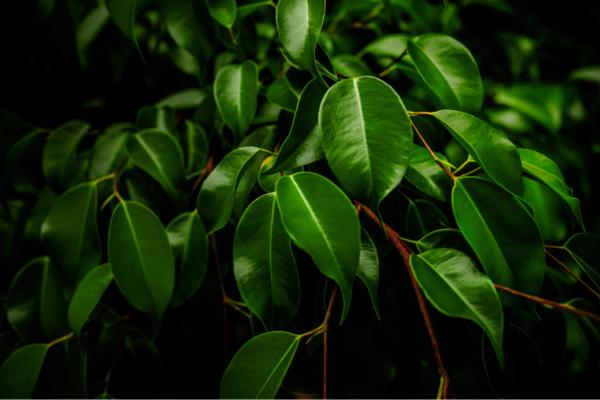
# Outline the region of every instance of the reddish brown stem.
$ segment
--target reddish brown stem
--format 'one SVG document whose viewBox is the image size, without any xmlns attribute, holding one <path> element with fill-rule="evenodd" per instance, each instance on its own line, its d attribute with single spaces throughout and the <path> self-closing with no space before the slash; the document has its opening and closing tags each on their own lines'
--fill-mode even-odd
<svg viewBox="0 0 600 400">
<path fill-rule="evenodd" d="M 566 272 L 584 287 L 591 293 L 599 299 L 600 299 L 600 295 L 597 291 L 584 281 L 572 271 L 559 259 L 548 251 L 546 249 L 545 254 L 550 258 Z"/>
<path fill-rule="evenodd" d="M 333 290 L 332 290 L 323 323 L 323 374 L 323 399 L 327 399 L 327 378 L 328 364 L 327 360 L 328 348 L 328 341 L 329 321 L 331 317 L 333 306 L 334 301 L 337 293 L 337 286 L 334 286 Z"/>
<path fill-rule="evenodd" d="M 199 186 L 207 175 L 213 170 L 213 158 L 214 157 L 210 156 L 205 166 L 201 171 L 197 178 L 192 187 L 192 190 L 195 191 Z"/>
<path fill-rule="evenodd" d="M 445 166 L 441 163 L 439 158 L 431 148 L 428 143 L 422 135 L 415 124 L 411 121 L 412 128 L 413 128 L 420 140 L 423 144 L 432 158 L 439 166 L 453 181 L 456 180 L 456 176 Z"/>
</svg>

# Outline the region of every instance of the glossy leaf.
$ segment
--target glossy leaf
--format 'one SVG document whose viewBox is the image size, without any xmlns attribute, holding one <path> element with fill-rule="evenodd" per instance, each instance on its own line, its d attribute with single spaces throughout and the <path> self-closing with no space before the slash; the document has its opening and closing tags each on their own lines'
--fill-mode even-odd
<svg viewBox="0 0 600 400">
<path fill-rule="evenodd" d="M 160 221 L 153 212 L 141 204 L 130 201 L 120 203 L 114 210 L 110 223 L 108 237 L 108 259 L 111 266 L 115 281 L 123 294 L 133 307 L 152 315 L 159 323 L 172 295 L 175 271 L 173 257 L 166 232 Z"/>
<path fill-rule="evenodd" d="M 429 301 L 441 312 L 451 317 L 466 318 L 478 324 L 488 336 L 496 352 L 500 365 L 504 366 L 503 339 L 503 311 L 501 302 L 491 280 L 478 270 L 474 262 L 465 254 L 453 249 L 439 248 L 427 251 L 419 255 L 412 255 L 410 260 L 412 269 L 419 284 Z"/>
<path fill-rule="evenodd" d="M 412 129 L 408 115 L 401 99 L 391 87 L 381 80 L 371 77 L 362 77 L 354 79 L 340 81 L 330 88 L 322 101 L 319 113 L 319 124 L 323 135 L 322 144 L 329 165 L 336 176 L 345 188 L 355 197 L 374 208 L 398 185 L 404 176 L 408 165 L 412 148 Z"/>
<path fill-rule="evenodd" d="M 181 196 L 180 192 L 185 182 L 183 154 L 181 148 L 173 136 L 163 131 L 152 129 L 148 129 L 140 132 L 130 138 L 127 143 L 127 149 L 130 159 L 139 167 L 146 172 L 156 180 L 174 202 L 178 203 Z"/>
<path fill-rule="evenodd" d="M 334 68 L 337 73 L 345 77 L 352 78 L 368 75 L 373 75 L 373 73 L 367 65 L 359 58 L 355 56 L 348 54 L 344 54 L 336 56 L 332 59 L 332 63 Z"/>
<path fill-rule="evenodd" d="M 89 179 L 93 180 L 107 175 L 115 171 L 125 160 L 127 156 L 126 145 L 129 134 L 133 127 L 128 123 L 120 123 L 109 126 L 98 138 L 93 146 L 89 172 Z"/>
<path fill-rule="evenodd" d="M 186 164 L 186 172 L 189 174 L 203 169 L 207 161 L 209 148 L 209 143 L 207 135 L 204 129 L 200 125 L 188 120 L 186 122 L 184 134 L 184 148 Z"/>
<path fill-rule="evenodd" d="M 598 288 L 600 288 L 600 236 L 595 234 L 585 233 L 577 233 L 570 238 L 564 245 L 564 246 L 581 269 Z"/>
<path fill-rule="evenodd" d="M 295 261 L 291 250 L 291 241 L 282 224 L 275 198 L 275 194 L 271 193 L 260 197 L 248 206 L 241 219 L 236 230 L 233 249 L 233 268 L 238 287 L 243 300 L 254 314 L 266 323 L 286 321 L 293 319 L 299 307 L 300 293 L 298 274 Z"/>
<path fill-rule="evenodd" d="M 405 34 L 391 34 L 389 35 L 382 36 L 370 43 L 361 50 L 358 55 L 362 57 L 366 54 L 370 54 L 378 58 L 379 65 L 387 67 L 390 63 L 399 58 L 406 52 L 409 36 Z"/>
<path fill-rule="evenodd" d="M 213 18 L 220 24 L 227 28 L 231 28 L 236 20 L 237 8 L 235 0 L 206 0 L 207 5 L 210 13 Z"/>
<path fill-rule="evenodd" d="M 299 98 L 299 95 L 284 76 L 276 79 L 273 83 L 271 83 L 267 89 L 266 95 L 270 102 L 277 105 L 290 112 L 295 112 Z"/>
<path fill-rule="evenodd" d="M 448 248 L 458 250 L 464 253 L 469 253 L 472 251 L 459 230 L 450 228 L 444 228 L 432 231 L 420 238 L 416 245 L 419 252 L 425 252 L 425 251 L 437 248 Z"/>
<path fill-rule="evenodd" d="M 315 53 L 319 36 L 325 15 L 325 0 L 282 0 L 277 3 L 276 16 L 277 30 L 288 60 L 298 68 L 310 70 L 316 76 Z"/>
<path fill-rule="evenodd" d="M 71 285 L 75 285 L 90 269 L 98 265 L 102 256 L 100 236 L 97 223 L 97 208 L 98 196 L 96 183 L 84 183 L 70 189 L 59 197 L 53 204 L 41 228 L 41 237 L 51 256 Z"/>
<path fill-rule="evenodd" d="M 246 147 L 241 147 L 227 154 L 209 175 L 203 183 L 198 194 L 197 203 L 197 207 L 199 214 L 204 222 L 208 233 L 212 233 L 220 229 L 226 225 L 231 215 L 234 203 L 236 191 L 240 177 L 249 163 L 256 157 L 260 150 L 255 147 L 248 146 Z"/>
<path fill-rule="evenodd" d="M 349 310 L 352 296 L 352 284 L 358 268 L 360 248 L 360 226 L 356 212 L 352 204 L 343 192 L 327 179 L 314 173 L 301 172 L 296 174 L 282 177 L 278 182 L 276 188 L 276 196 L 284 227 L 295 243 L 310 255 L 322 273 L 337 283 L 340 287 L 344 303 L 341 321 L 344 320 Z"/>
<path fill-rule="evenodd" d="M 287 169 L 292 169 L 305 165 L 323 158 L 323 152 L 321 148 L 321 131 L 318 125 L 318 113 L 321 101 L 327 90 L 325 86 L 317 79 L 312 79 L 302 91 L 295 112 L 290 132 L 283 144 L 278 154 L 276 161 L 270 171 L 277 172 Z"/>
<path fill-rule="evenodd" d="M 44 147 L 42 162 L 42 166 L 44 174 L 48 183 L 56 192 L 60 192 L 68 187 L 74 178 L 76 171 L 76 151 L 81 141 L 90 128 L 90 125 L 82 121 L 71 121 L 57 128 L 49 137 L 47 142 Z"/>
<path fill-rule="evenodd" d="M 225 399 L 232 398 L 246 398 L 250 399 L 259 398 L 270 399 L 275 397 L 291 363 L 296 353 L 300 339 L 298 335 L 280 331 L 273 331 L 256 336 L 248 341 L 240 348 L 231 361 L 225 371 L 221 381 L 220 397 Z"/>
<path fill-rule="evenodd" d="M 96 307 L 106 289 L 113 279 L 112 271 L 110 264 L 103 264 L 91 270 L 82 280 L 79 284 L 71 300 L 68 310 L 68 321 L 71 328 L 76 335 L 80 335 L 82 327 L 87 321 L 89 317 Z"/>
<path fill-rule="evenodd" d="M 257 107 L 258 83 L 258 70 L 256 64 L 251 61 L 246 61 L 242 64 L 229 65 L 221 69 L 216 76 L 214 84 L 214 95 L 218 110 L 225 123 L 233 132 L 238 138 L 244 135 L 248 129 L 256 113 Z"/>
<path fill-rule="evenodd" d="M 202 284 L 207 271 L 208 251 L 208 238 L 203 224 L 196 211 L 184 213 L 175 218 L 167 227 L 168 238 L 174 255 L 175 265 L 175 285 L 171 302 L 172 306 L 176 307 L 182 304 L 194 294 Z"/>
<path fill-rule="evenodd" d="M 480 178 L 463 178 L 456 181 L 452 194 L 452 206 L 457 223 L 466 240 L 477 255 L 487 275 L 496 283 L 534 294 L 538 293 L 544 276 L 545 264 L 543 241 L 538 227 L 526 208 L 512 195 L 487 180 Z"/>
<path fill-rule="evenodd" d="M 477 64 L 469 50 L 458 41 L 449 36 L 438 34 L 424 34 L 409 41 L 407 47 L 411 57 L 419 74 L 430 90 L 434 93 L 442 107 L 473 113 L 479 113 L 483 99 L 483 87 Z"/>
<path fill-rule="evenodd" d="M 375 313 L 378 319 L 380 319 L 380 312 L 378 296 L 379 276 L 379 259 L 376 247 L 366 230 L 361 229 L 361 240 L 359 260 L 359 264 L 356 275 L 365 285 L 370 295 Z"/>
<path fill-rule="evenodd" d="M 406 180 L 410 182 L 416 188 L 423 193 L 441 201 L 446 201 L 448 200 L 452 182 L 450 178 L 440 167 L 425 148 L 417 145 L 413 145 L 410 160 L 406 174 Z M 438 157 L 443 160 L 445 156 L 438 154 Z"/>
<path fill-rule="evenodd" d="M 191 89 L 186 89 L 170 94 L 155 104 L 156 107 L 163 108 L 167 107 L 175 110 L 192 109 L 200 106 L 210 94 L 207 90 L 203 89 L 189 88 Z"/>
<path fill-rule="evenodd" d="M 483 121 L 472 115 L 458 111 L 450 110 L 441 110 L 432 114 L 447 128 L 452 135 L 471 156 L 476 160 L 491 179 L 506 189 L 516 194 L 520 194 L 520 179 L 521 163 L 517 147 L 501 133 Z"/>
<path fill-rule="evenodd" d="M 31 344 L 20 348 L 11 354 L 0 368 L 0 397 L 4 398 L 25 399 L 32 398 L 34 390 L 48 350 L 49 346 L 45 344 Z"/>
</svg>

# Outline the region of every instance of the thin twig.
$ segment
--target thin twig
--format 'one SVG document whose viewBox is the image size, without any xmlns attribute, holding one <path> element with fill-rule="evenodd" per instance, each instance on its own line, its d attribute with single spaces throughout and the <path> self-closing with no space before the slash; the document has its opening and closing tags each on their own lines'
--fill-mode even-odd
<svg viewBox="0 0 600 400">
<path fill-rule="evenodd" d="M 449 177 L 454 181 L 456 180 L 456 176 L 445 166 L 443 164 L 439 158 L 431 148 L 428 143 L 420 132 L 419 130 L 412 120 L 411 121 L 412 127 L 432 158 Z M 414 115 L 419 115 L 418 113 Z"/>
<path fill-rule="evenodd" d="M 583 286 L 591 293 L 599 299 L 600 299 L 600 293 L 599 293 L 587 283 L 584 281 L 565 265 L 562 261 L 552 254 L 547 250 L 545 250 L 546 255 L 550 258 L 566 272 L 578 282 Z"/>
<path fill-rule="evenodd" d="M 323 383 L 323 399 L 327 399 L 327 388 L 328 356 L 328 340 L 329 322 L 331 317 L 333 305 L 337 292 L 337 286 L 334 286 L 330 296 L 329 302 L 326 313 L 323 323 Z"/>
<path fill-rule="evenodd" d="M 213 158 L 214 157 L 210 156 L 205 166 L 200 172 L 200 173 L 197 178 L 192 187 L 192 191 L 195 191 L 201 183 L 206 176 L 212 172 L 213 166 Z"/>
</svg>

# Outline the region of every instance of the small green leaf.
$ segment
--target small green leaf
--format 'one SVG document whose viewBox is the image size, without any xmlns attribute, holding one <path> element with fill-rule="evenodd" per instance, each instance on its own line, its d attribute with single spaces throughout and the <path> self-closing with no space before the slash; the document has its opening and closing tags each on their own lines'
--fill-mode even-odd
<svg viewBox="0 0 600 400">
<path fill-rule="evenodd" d="M 167 230 L 168 238 L 173 251 L 176 269 L 175 272 L 175 285 L 171 302 L 171 305 L 175 307 L 181 305 L 193 295 L 202 284 L 207 271 L 208 249 L 208 238 L 204 226 L 196 211 L 181 214 L 177 217 L 168 225 Z"/>
<path fill-rule="evenodd" d="M 0 398 L 31 399 L 47 352 L 49 348 L 47 344 L 31 344 L 18 349 L 9 356 L 0 368 Z"/>
<path fill-rule="evenodd" d="M 129 134 L 133 129 L 132 125 L 128 123 L 118 123 L 108 127 L 98 138 L 95 142 L 92 150 L 92 154 L 89 171 L 89 179 L 92 180 L 105 176 L 115 171 L 125 160 L 127 156 L 126 145 Z"/>
<path fill-rule="evenodd" d="M 91 126 L 87 123 L 82 121 L 71 121 L 57 128 L 49 137 L 47 142 L 44 147 L 42 162 L 42 166 L 44 174 L 48 183 L 56 192 L 60 192 L 66 189 L 73 180 L 77 171 L 76 164 L 76 152 L 79 144 Z"/>
<path fill-rule="evenodd" d="M 393 88 L 378 78 L 370 77 L 362 77 L 338 82 L 328 90 L 322 101 L 319 113 L 319 124 L 323 135 L 322 143 L 328 163 L 335 175 L 346 189 L 355 197 L 374 208 L 398 185 L 404 176 L 408 165 L 412 148 L 412 130 L 410 120 L 402 101 Z"/>
<path fill-rule="evenodd" d="M 267 323 L 291 321 L 298 310 L 300 297 L 299 279 L 295 261 L 291 249 L 291 240 L 283 227 L 276 203 L 275 195 L 271 193 L 261 196 L 249 205 L 241 218 L 235 233 L 233 252 L 233 268 L 238 287 L 243 300 L 254 314 Z"/>
<path fill-rule="evenodd" d="M 76 335 L 80 335 L 82 328 L 97 305 L 106 289 L 112 281 L 113 277 L 110 264 L 103 264 L 91 270 L 82 280 L 79 284 L 71 300 L 68 310 L 68 317 L 69 325 Z"/>
<path fill-rule="evenodd" d="M 359 264 L 356 275 L 366 286 L 370 296 L 377 319 L 381 319 L 378 296 L 379 274 L 379 259 L 376 247 L 366 230 L 361 229 L 361 242 L 360 249 Z"/>
<path fill-rule="evenodd" d="M 236 18 L 237 11 L 236 0 L 206 0 L 207 5 L 210 13 L 213 18 L 220 24 L 227 28 L 231 28 L 235 22 Z"/>
<path fill-rule="evenodd" d="M 260 149 L 248 146 L 236 149 L 226 155 L 223 159 L 208 176 L 203 183 L 198 194 L 197 203 L 198 212 L 205 224 L 208 233 L 212 233 L 220 229 L 226 225 L 231 215 L 234 203 L 236 192 L 240 177 L 249 163 L 253 160 L 255 156 L 259 153 Z"/>
<path fill-rule="evenodd" d="M 214 86 L 214 96 L 219 112 L 225 123 L 233 132 L 236 137 L 241 138 L 247 131 L 256 113 L 257 107 L 258 83 L 258 69 L 255 63 L 251 61 L 245 61 L 244 63 L 231 65 L 222 68 L 218 73 L 215 79 Z"/>
<path fill-rule="evenodd" d="M 448 200 L 452 182 L 450 178 L 440 167 L 425 148 L 417 145 L 413 145 L 409 165 L 406 174 L 406 179 L 421 192 L 443 202 Z M 442 155 L 438 153 L 438 157 L 443 160 L 446 158 Z"/>
<path fill-rule="evenodd" d="M 332 63 L 336 73 L 344 77 L 353 78 L 368 75 L 373 75 L 373 73 L 369 67 L 362 60 L 356 56 L 349 54 L 342 54 L 334 57 L 333 56 Z"/>
<path fill-rule="evenodd" d="M 295 112 L 299 98 L 299 94 L 294 89 L 286 77 L 280 77 L 270 84 L 266 91 L 266 95 L 269 101 L 277 105 L 290 112 Z"/>
<path fill-rule="evenodd" d="M 380 37 L 363 48 L 358 54 L 358 56 L 362 57 L 366 54 L 370 54 L 376 57 L 380 66 L 385 67 L 389 66 L 393 61 L 398 59 L 406 52 L 409 36 L 405 34 L 392 34 L 386 35 Z"/>
<path fill-rule="evenodd" d="M 428 87 L 435 95 L 442 108 L 454 109 L 472 113 L 479 113 L 483 99 L 483 87 L 477 63 L 468 49 L 450 36 L 439 34 L 425 34 L 410 40 L 407 45 L 409 53 L 419 74 Z"/>
<path fill-rule="evenodd" d="M 501 302 L 491 280 L 477 269 L 473 261 L 466 254 L 453 249 L 440 248 L 427 251 L 419 255 L 412 255 L 410 261 L 412 269 L 419 284 L 429 301 L 441 312 L 451 317 L 465 318 L 474 321 L 484 330 L 491 342 L 496 352 L 501 368 L 504 364 L 504 356 L 502 343 L 503 337 L 503 311 Z"/>
<path fill-rule="evenodd" d="M 132 306 L 155 317 L 155 322 L 160 322 L 163 314 L 172 296 L 175 271 L 173 257 L 165 229 L 155 214 L 143 205 L 130 201 L 122 202 L 114 209 L 110 223 L 108 237 L 108 258 L 111 265 L 115 281 L 123 294 Z"/>
<path fill-rule="evenodd" d="M 199 107 L 202 103 L 210 94 L 207 90 L 203 89 L 189 88 L 191 89 L 186 89 L 170 94 L 155 104 L 156 107 L 161 108 L 170 108 L 174 110 L 178 110 L 193 109 Z"/>
<path fill-rule="evenodd" d="M 452 135 L 471 156 L 479 163 L 481 167 L 490 177 L 496 183 L 515 194 L 519 194 L 521 190 L 520 184 L 521 168 L 521 163 L 518 151 L 515 145 L 501 133 L 483 121 L 472 115 L 463 112 L 451 110 L 441 110 L 432 114 L 447 128 Z"/>
<path fill-rule="evenodd" d="M 352 284 L 358 268 L 360 252 L 360 226 L 357 214 L 352 204 L 345 194 L 332 182 L 320 175 L 305 172 L 282 177 L 278 182 L 276 188 L 276 196 L 284 227 L 295 243 L 310 255 L 322 273 L 337 283 L 341 290 L 344 304 L 341 321 L 344 320 L 349 310 L 352 296 Z"/>
<path fill-rule="evenodd" d="M 315 53 L 318 42 L 319 35 L 322 27 L 325 15 L 325 0 L 280 0 L 277 5 L 276 12 L 276 21 L 278 34 L 289 61 L 297 68 L 310 70 L 317 77 L 317 71 L 315 61 Z"/>
<path fill-rule="evenodd" d="M 541 286 L 545 269 L 545 260 L 543 243 L 540 231 L 529 212 L 513 195 L 483 178 L 461 178 L 455 182 L 452 194 L 452 205 L 457 224 L 465 238 L 479 258 L 484 269 L 493 282 L 533 294 L 537 294 Z"/>
<path fill-rule="evenodd" d="M 596 65 L 592 65 L 583 67 L 573 71 L 569 75 L 569 79 L 574 80 L 584 81 L 600 85 L 600 66 Z"/>
<path fill-rule="evenodd" d="M 254 337 L 244 344 L 235 355 L 224 372 L 221 382 L 220 397 L 224 399 L 242 398 L 253 399 L 271 399 L 275 397 L 291 363 L 296 353 L 300 339 L 298 335 L 280 331 L 272 331 Z"/>
<path fill-rule="evenodd" d="M 199 125 L 186 119 L 185 131 L 183 136 L 184 140 L 184 147 L 186 163 L 186 172 L 189 174 L 203 169 L 207 161 L 209 149 L 209 143 L 207 135 L 204 129 Z"/>
<path fill-rule="evenodd" d="M 275 163 L 270 170 L 272 172 L 279 172 L 288 169 L 293 169 L 313 162 L 323 158 L 323 152 L 321 148 L 321 131 L 318 125 L 318 113 L 321 101 L 326 92 L 327 88 L 318 79 L 312 79 L 305 87 L 302 91 L 295 112 L 290 132 L 283 144 L 279 152 Z"/>
<path fill-rule="evenodd" d="M 569 238 L 563 247 L 569 252 L 571 256 L 577 264 L 595 285 L 596 287 L 600 288 L 600 235 L 585 233 L 578 233 Z"/>
</svg>

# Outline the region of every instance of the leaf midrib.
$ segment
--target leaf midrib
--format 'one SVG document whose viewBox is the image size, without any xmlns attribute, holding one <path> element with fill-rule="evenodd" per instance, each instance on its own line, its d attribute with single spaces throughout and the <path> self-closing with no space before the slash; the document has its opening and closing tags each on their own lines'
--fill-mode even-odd
<svg viewBox="0 0 600 400">
<path fill-rule="evenodd" d="M 161 176 L 164 182 L 165 188 L 170 195 L 174 197 L 176 193 L 176 189 L 172 185 L 169 179 L 166 175 L 163 169 L 162 169 L 158 160 L 153 154 L 151 150 L 146 143 L 143 137 L 139 136 L 138 135 L 137 140 L 142 148 L 146 153 L 156 167 L 158 172 Z"/>
<path fill-rule="evenodd" d="M 275 366 L 271 371 L 264 383 L 260 387 L 256 397 L 258 399 L 263 397 L 262 394 L 265 389 L 267 385 L 271 381 L 272 377 L 291 351 L 296 344 L 300 337 L 296 336 L 291 343 L 283 355 L 278 361 Z"/>
<path fill-rule="evenodd" d="M 376 191 L 374 187 L 374 182 L 375 178 L 371 160 L 370 148 L 368 142 L 366 124 L 362 107 L 362 102 L 359 88 L 358 87 L 357 79 L 352 79 L 353 85 L 353 89 L 356 99 L 356 106 L 357 112 L 359 116 L 358 120 L 360 121 L 362 135 L 361 135 L 364 144 L 369 178 L 369 187 L 367 192 Z"/>
</svg>

